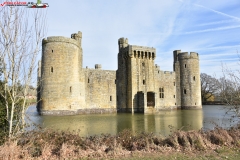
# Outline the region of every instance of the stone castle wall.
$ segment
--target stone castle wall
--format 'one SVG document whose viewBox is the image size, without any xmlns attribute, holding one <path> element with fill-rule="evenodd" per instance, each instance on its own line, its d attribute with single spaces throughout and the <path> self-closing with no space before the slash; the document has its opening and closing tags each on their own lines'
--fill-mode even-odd
<svg viewBox="0 0 240 160">
<path fill-rule="evenodd" d="M 159 70 L 156 68 L 155 76 L 155 80 L 157 85 L 155 89 L 156 97 L 156 108 L 157 110 L 168 109 L 173 109 L 177 108 L 176 99 L 177 99 L 176 92 L 175 73 L 176 72 L 163 71 Z"/>
<path fill-rule="evenodd" d="M 116 94 L 116 71 L 102 70 L 99 68 L 95 68 L 97 69 L 84 69 L 85 75 L 85 82 L 86 104 L 87 104 L 86 108 L 90 108 L 109 109 L 116 109 L 116 99 L 117 101 Z"/>
<path fill-rule="evenodd" d="M 128 39 L 122 38 L 118 40 L 119 51 L 118 56 L 118 71 L 102 70 L 101 64 L 96 64 L 94 69 L 82 68 L 83 55 L 81 45 L 82 33 L 79 32 L 71 35 L 71 38 L 61 37 L 49 37 L 43 40 L 43 44 L 41 64 L 39 64 L 38 75 L 39 92 L 38 97 L 39 102 L 37 106 L 38 110 L 42 114 L 53 114 L 57 115 L 70 114 L 93 113 L 133 112 L 139 112 L 150 113 L 165 109 L 183 108 L 184 109 L 201 108 L 200 72 L 199 69 L 199 57 L 197 53 L 191 52 L 190 54 L 177 50 L 173 52 L 174 61 L 173 66 L 174 72 L 161 71 L 159 66 L 155 65 L 156 49 L 151 47 L 137 46 L 128 44 Z"/>
</svg>

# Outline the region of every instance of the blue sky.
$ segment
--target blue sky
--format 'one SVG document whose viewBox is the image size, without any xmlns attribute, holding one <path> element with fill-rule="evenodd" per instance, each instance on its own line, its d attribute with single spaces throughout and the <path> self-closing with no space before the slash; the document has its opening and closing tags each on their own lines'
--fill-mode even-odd
<svg viewBox="0 0 240 160">
<path fill-rule="evenodd" d="M 173 50 L 180 49 L 185 52 L 198 52 L 200 56 L 200 62 L 201 72 L 217 76 L 221 76 L 221 63 L 226 64 L 233 70 L 238 69 L 240 65 L 237 65 L 238 59 L 238 51 L 240 54 L 240 0 L 234 0 L 166 0 L 113 0 L 109 1 L 105 0 L 77 0 L 65 1 L 61 0 L 55 1 L 48 0 L 43 2 L 49 3 L 47 23 L 48 23 L 48 29 L 47 36 L 64 36 L 69 37 L 74 32 L 81 31 L 83 35 L 82 43 L 83 53 L 83 67 L 94 68 L 94 64 L 102 64 L 102 68 L 108 70 L 117 70 L 118 38 L 123 37 L 128 38 L 129 44 L 147 46 L 156 48 L 157 52 L 156 64 L 160 65 L 161 70 L 165 70 L 172 71 L 173 55 Z"/>
</svg>

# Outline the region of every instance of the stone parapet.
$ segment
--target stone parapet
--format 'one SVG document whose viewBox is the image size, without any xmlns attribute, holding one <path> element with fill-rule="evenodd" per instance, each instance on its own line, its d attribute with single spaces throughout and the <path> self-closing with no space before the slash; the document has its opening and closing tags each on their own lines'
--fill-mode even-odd
<svg viewBox="0 0 240 160">
<path fill-rule="evenodd" d="M 76 40 L 74 39 L 61 36 L 51 36 L 53 37 L 48 37 L 43 39 L 42 42 L 43 45 L 47 43 L 55 42 L 59 42 L 70 43 L 75 45 L 79 47 L 80 47 L 80 43 Z"/>
<path fill-rule="evenodd" d="M 194 52 L 190 52 L 190 58 L 199 59 L 198 53 Z"/>
<path fill-rule="evenodd" d="M 178 53 L 178 58 L 179 60 L 188 59 L 199 59 L 198 53 L 194 52 L 190 52 L 190 54 L 187 52 L 180 52 L 182 53 Z"/>
</svg>

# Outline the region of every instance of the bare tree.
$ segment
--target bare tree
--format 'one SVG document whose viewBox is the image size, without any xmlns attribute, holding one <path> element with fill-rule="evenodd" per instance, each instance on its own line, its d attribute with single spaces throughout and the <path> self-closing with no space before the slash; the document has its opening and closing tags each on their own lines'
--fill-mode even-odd
<svg viewBox="0 0 240 160">
<path fill-rule="evenodd" d="M 226 107 L 228 109 L 227 113 L 233 113 L 235 117 L 240 117 L 240 70 L 233 70 L 226 65 L 222 65 L 223 72 L 223 76 L 221 79 L 220 77 L 221 89 L 220 95 L 223 101 L 227 104 Z M 238 61 L 240 62 L 240 60 Z M 239 64 L 240 67 L 240 63 Z"/>
<path fill-rule="evenodd" d="M 201 92 L 202 102 L 205 102 L 212 97 L 218 93 L 220 89 L 220 84 L 218 80 L 218 79 L 215 78 L 211 76 L 206 74 L 207 73 L 202 73 L 200 74 L 201 84 Z"/>
<path fill-rule="evenodd" d="M 10 6 L 7 6 L 0 8 L 0 59 L 2 63 L 2 75 L 0 80 L 3 82 L 2 90 L 0 91 L 0 95 L 4 100 L 4 106 L 7 112 L 6 119 L 9 125 L 8 128 L 9 128 L 8 133 L 9 137 L 22 130 L 25 124 L 24 117 L 25 119 L 25 110 L 27 106 L 27 95 L 29 88 L 29 86 L 33 84 L 36 76 L 36 72 L 37 60 L 39 58 L 39 54 L 41 50 L 41 41 L 44 36 L 46 27 L 45 23 L 46 17 L 46 9 L 29 9 L 24 7 Z"/>
</svg>

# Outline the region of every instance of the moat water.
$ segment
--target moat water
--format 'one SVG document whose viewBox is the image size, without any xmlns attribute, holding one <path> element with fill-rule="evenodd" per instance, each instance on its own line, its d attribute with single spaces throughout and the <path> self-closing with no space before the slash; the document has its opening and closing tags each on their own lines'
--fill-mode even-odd
<svg viewBox="0 0 240 160">
<path fill-rule="evenodd" d="M 153 114 L 136 114 L 132 115 L 131 113 L 105 114 L 80 115 L 70 116 L 42 116 L 38 115 L 37 111 L 35 106 L 30 106 L 27 111 L 28 119 L 27 121 L 32 125 L 27 129 L 33 129 L 35 125 L 40 126 L 43 128 L 48 128 L 60 130 L 73 131 L 73 130 L 78 131 L 79 129 L 81 137 L 82 136 L 99 135 L 103 133 L 106 134 L 110 134 L 114 135 L 126 129 L 130 129 L 134 132 L 140 132 L 144 131 L 167 136 L 172 133 L 172 131 L 179 129 L 184 130 L 197 130 L 201 129 L 205 130 L 209 130 L 213 129 L 217 126 L 228 128 L 233 126 L 237 124 L 238 122 L 236 118 L 233 118 L 231 114 L 226 114 L 227 109 L 222 105 L 204 105 L 202 110 L 181 110 L 163 111 L 159 113 Z"/>
</svg>

